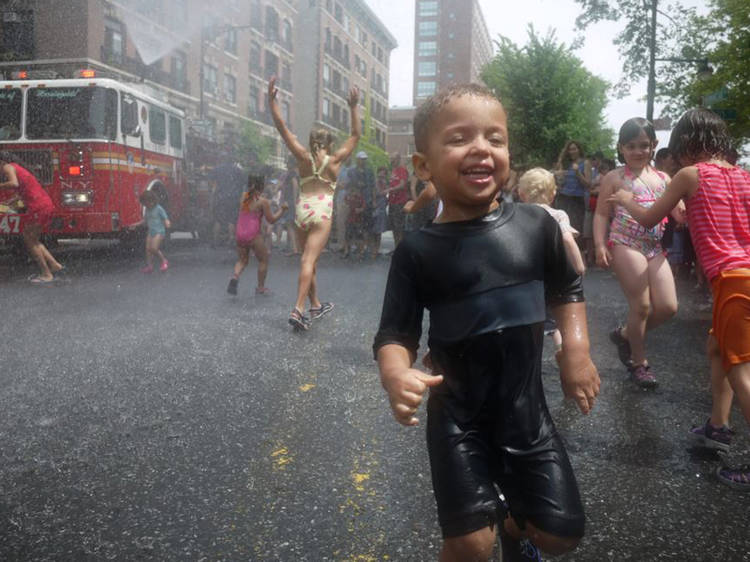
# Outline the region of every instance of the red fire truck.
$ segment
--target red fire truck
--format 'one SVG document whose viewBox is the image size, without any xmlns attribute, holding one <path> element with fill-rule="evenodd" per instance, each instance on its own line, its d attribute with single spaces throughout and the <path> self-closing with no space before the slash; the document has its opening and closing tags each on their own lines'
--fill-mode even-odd
<svg viewBox="0 0 750 562">
<path fill-rule="evenodd" d="M 139 87 L 111 79 L 91 77 L 86 78 L 41 80 L 0 81 L 0 150 L 10 151 L 26 164 L 50 195 L 56 209 L 46 235 L 54 238 L 125 237 L 129 225 L 141 220 L 143 210 L 137 198 L 145 189 L 155 191 L 177 230 L 195 230 L 196 208 L 206 209 L 205 201 L 196 203 L 196 193 L 190 194 L 186 173 L 186 126 L 183 112 L 144 93 Z M 23 210 L 6 209 L 0 216 L 0 237 L 20 236 L 24 227 Z M 0 191 L 0 202 L 10 198 L 13 193 Z"/>
</svg>

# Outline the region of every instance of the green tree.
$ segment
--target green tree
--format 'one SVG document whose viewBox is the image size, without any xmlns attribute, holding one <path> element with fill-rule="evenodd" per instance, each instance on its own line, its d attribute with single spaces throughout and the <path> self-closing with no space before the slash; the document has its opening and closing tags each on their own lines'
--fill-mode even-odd
<svg viewBox="0 0 750 562">
<path fill-rule="evenodd" d="M 614 92 L 619 98 L 630 94 L 630 85 L 648 76 L 651 51 L 652 23 L 651 15 L 652 9 L 656 8 L 657 16 L 655 31 L 655 57 L 661 57 L 660 52 L 669 51 L 675 37 L 680 34 L 680 24 L 676 17 L 683 21 L 682 15 L 687 10 L 678 2 L 667 2 L 656 0 L 575 0 L 582 8 L 582 12 L 575 21 L 579 29 L 584 32 L 589 25 L 604 21 L 624 22 L 624 27 L 613 39 L 613 43 L 617 46 L 623 62 L 623 75 L 619 83 L 615 85 Z"/>
<path fill-rule="evenodd" d="M 730 130 L 739 143 L 750 141 L 750 67 L 747 63 L 750 58 L 750 27 L 747 22 L 750 11 L 750 0 L 710 0 L 708 13 L 702 16 L 691 10 L 684 17 L 685 24 L 681 29 L 678 38 L 678 50 L 669 56 L 686 59 L 708 59 L 714 73 L 697 75 L 695 66 L 676 63 L 665 65 L 658 74 L 657 98 L 665 102 L 665 114 L 675 118 L 686 109 L 702 105 L 709 106 L 725 115 L 737 115 L 726 120 Z"/>
<path fill-rule="evenodd" d="M 250 169 L 268 164 L 269 158 L 276 148 L 276 139 L 263 134 L 259 127 L 252 123 L 246 122 L 243 127 L 237 141 L 238 158 L 243 166 Z"/>
<path fill-rule="evenodd" d="M 550 168 L 556 161 L 560 151 L 568 139 L 577 139 L 588 153 L 612 146 L 614 132 L 606 127 L 603 112 L 607 104 L 608 83 L 585 69 L 581 60 L 574 55 L 571 47 L 558 43 L 552 30 L 541 38 L 530 25 L 527 44 L 521 47 L 501 35 L 497 43 L 497 55 L 482 70 L 482 79 L 502 101 L 508 115 L 510 146 L 514 167 L 525 167 L 539 165 Z"/>
</svg>

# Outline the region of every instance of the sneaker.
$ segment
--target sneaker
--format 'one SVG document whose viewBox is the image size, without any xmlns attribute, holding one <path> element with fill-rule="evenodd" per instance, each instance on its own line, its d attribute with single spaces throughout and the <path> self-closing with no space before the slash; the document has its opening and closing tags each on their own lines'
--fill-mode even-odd
<svg viewBox="0 0 750 562">
<path fill-rule="evenodd" d="M 256 287 L 255 292 L 256 295 L 269 296 L 273 293 L 272 292 L 269 288 L 265 287 Z"/>
<path fill-rule="evenodd" d="M 288 321 L 291 326 L 297 331 L 301 330 L 305 331 L 309 330 L 311 324 L 310 319 L 302 314 L 297 308 L 293 308 L 292 312 L 290 313 Z"/>
<path fill-rule="evenodd" d="M 312 320 L 318 319 L 332 311 L 334 307 L 333 303 L 327 302 L 321 304 L 321 306 L 316 308 L 312 308 L 308 311 Z"/>
<path fill-rule="evenodd" d="M 719 481 L 735 489 L 745 492 L 750 491 L 750 465 L 745 465 L 734 469 L 727 467 L 719 467 L 716 471 L 716 475 Z"/>
<path fill-rule="evenodd" d="M 161 264 L 159 269 L 161 273 L 162 272 L 166 272 L 168 269 L 169 265 L 167 260 L 164 260 Z"/>
<path fill-rule="evenodd" d="M 710 419 L 703 425 L 697 426 L 693 426 L 689 432 L 689 436 L 694 443 L 708 449 L 724 452 L 728 451 L 730 447 L 732 437 L 734 436 L 735 432 L 725 425 L 717 428 L 710 424 Z"/>
<path fill-rule="evenodd" d="M 238 279 L 232 278 L 229 282 L 227 289 L 227 293 L 231 295 L 237 295 L 238 281 Z"/>
<path fill-rule="evenodd" d="M 633 381 L 641 388 L 652 389 L 657 387 L 658 383 L 655 376 L 651 371 L 650 366 L 646 365 L 639 365 L 631 368 L 630 374 Z"/>
<path fill-rule="evenodd" d="M 527 539 L 522 539 L 519 541 L 507 538 L 504 534 L 501 538 L 502 561 L 509 561 L 538 562 L 543 562 L 541 555 L 541 551 L 532 543 Z"/>
<path fill-rule="evenodd" d="M 141 272 L 145 274 L 149 274 L 153 272 L 154 270 L 153 266 L 151 265 L 147 265 L 141 269 Z"/>
<path fill-rule="evenodd" d="M 628 340 L 622 336 L 622 332 L 623 326 L 621 325 L 614 330 L 609 335 L 611 341 L 616 345 L 619 359 L 627 368 L 632 368 L 631 349 Z"/>
</svg>

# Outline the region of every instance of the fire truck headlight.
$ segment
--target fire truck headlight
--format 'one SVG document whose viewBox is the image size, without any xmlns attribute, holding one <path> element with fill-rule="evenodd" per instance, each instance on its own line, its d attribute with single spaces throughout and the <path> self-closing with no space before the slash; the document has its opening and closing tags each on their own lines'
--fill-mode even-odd
<svg viewBox="0 0 750 562">
<path fill-rule="evenodd" d="M 93 195 L 91 191 L 67 191 L 62 193 L 62 204 L 68 206 L 87 206 L 92 203 Z"/>
</svg>

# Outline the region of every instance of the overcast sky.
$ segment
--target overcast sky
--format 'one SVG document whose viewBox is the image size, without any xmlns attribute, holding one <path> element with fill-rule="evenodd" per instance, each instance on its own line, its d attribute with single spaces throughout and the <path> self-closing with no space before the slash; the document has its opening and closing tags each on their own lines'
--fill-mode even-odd
<svg viewBox="0 0 750 562">
<path fill-rule="evenodd" d="M 558 40 L 569 45 L 576 36 L 575 20 L 580 11 L 580 5 L 571 0 L 526 0 L 519 2 L 504 0 L 479 0 L 492 40 L 503 34 L 520 45 L 525 44 L 528 24 L 532 22 L 538 33 L 545 34 L 550 29 L 555 29 Z M 412 93 L 414 30 L 414 0 L 365 0 L 399 42 L 399 46 L 391 53 L 390 90 L 390 105 L 412 105 Z M 611 22 L 603 22 L 589 27 L 586 33 L 586 42 L 576 53 L 589 71 L 613 84 L 619 81 L 622 69 L 622 63 L 612 40 L 622 26 Z M 646 116 L 646 97 L 646 80 L 641 83 L 631 85 L 631 96 L 622 100 L 610 96 L 610 101 L 605 113 L 609 126 L 617 131 L 624 121 L 635 116 Z M 659 132 L 660 142 L 666 144 L 667 132 Z M 696 0 L 686 0 L 685 5 L 705 4 Z M 659 116 L 659 105 L 656 104 L 655 116 Z"/>
</svg>

